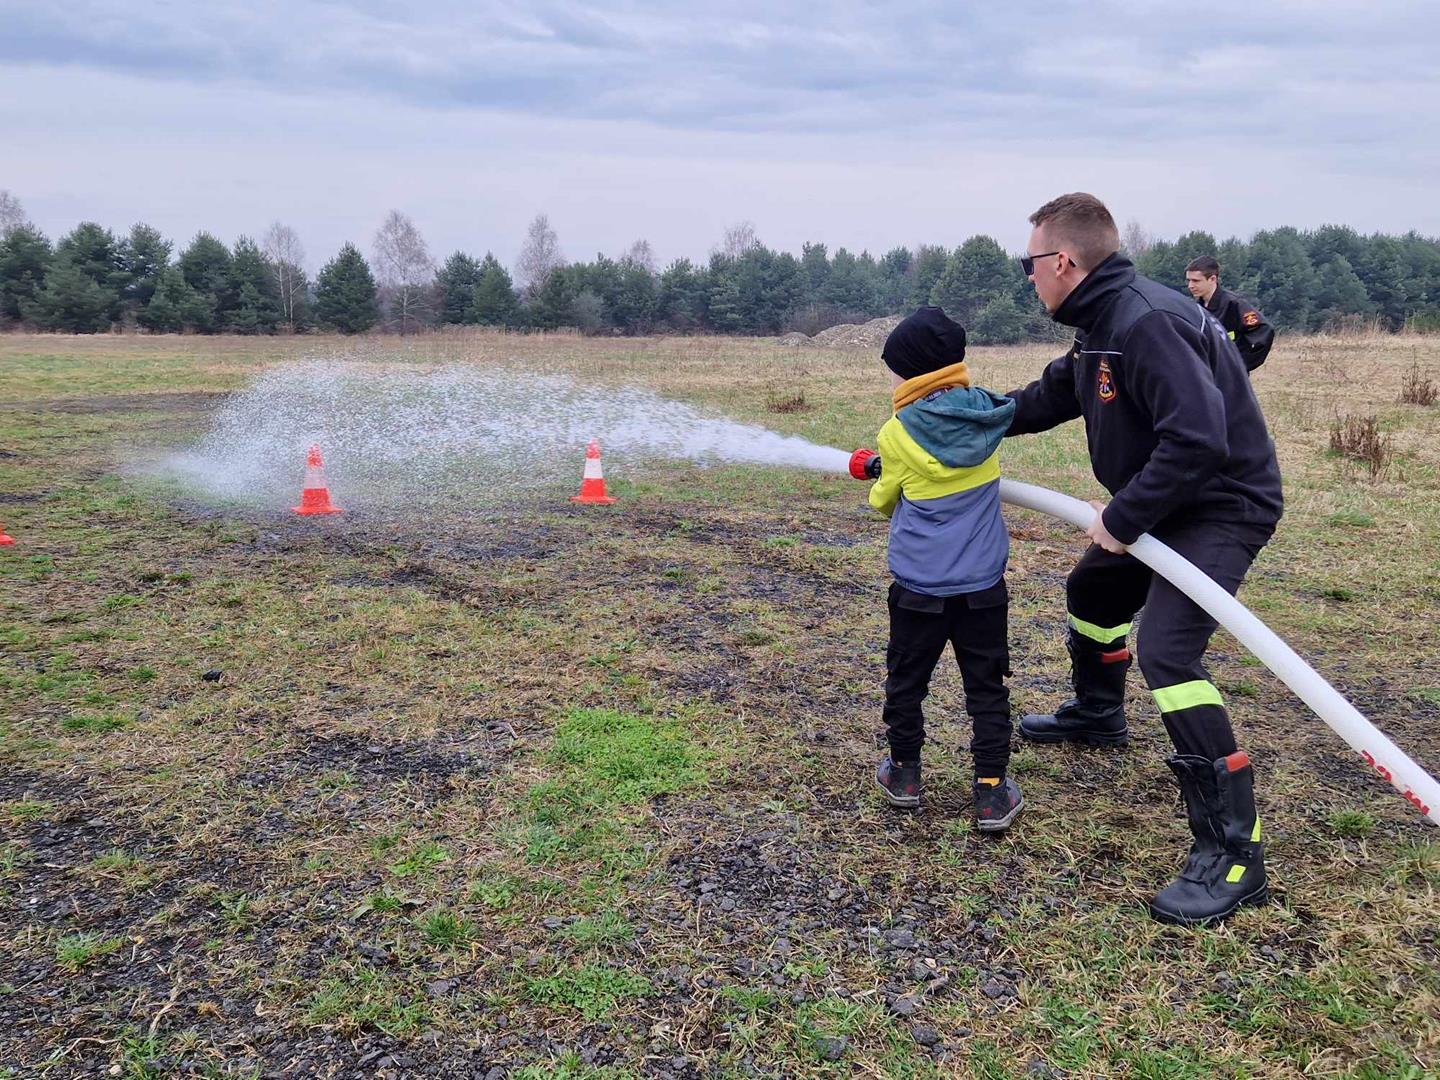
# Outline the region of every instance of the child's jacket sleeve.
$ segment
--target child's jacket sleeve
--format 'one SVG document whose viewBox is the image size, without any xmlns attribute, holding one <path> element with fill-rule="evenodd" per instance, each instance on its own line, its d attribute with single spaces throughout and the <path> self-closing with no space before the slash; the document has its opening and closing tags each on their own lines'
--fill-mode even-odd
<svg viewBox="0 0 1440 1080">
<path fill-rule="evenodd" d="M 869 503 L 872 508 L 888 517 L 893 514 L 903 489 L 906 467 L 894 444 L 893 429 L 897 425 L 892 421 L 882 428 L 877 440 L 878 453 L 881 459 L 881 475 L 872 486 L 869 492 Z"/>
</svg>

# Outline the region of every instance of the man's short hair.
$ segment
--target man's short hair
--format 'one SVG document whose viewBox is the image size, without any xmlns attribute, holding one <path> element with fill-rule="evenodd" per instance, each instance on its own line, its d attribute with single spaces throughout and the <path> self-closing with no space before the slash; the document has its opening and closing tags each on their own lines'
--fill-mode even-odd
<svg viewBox="0 0 1440 1080">
<path fill-rule="evenodd" d="M 1068 193 L 1048 202 L 1028 217 L 1032 226 L 1043 227 L 1053 242 L 1068 244 L 1073 250 L 1073 257 L 1082 270 L 1091 270 L 1119 250 L 1119 233 L 1112 215 L 1099 199 L 1089 193 Z"/>
<path fill-rule="evenodd" d="M 1186 272 L 1198 272 L 1207 277 L 1211 278 L 1218 277 L 1220 270 L 1220 266 L 1217 260 L 1212 256 L 1202 256 L 1193 260 L 1187 265 Z"/>
</svg>

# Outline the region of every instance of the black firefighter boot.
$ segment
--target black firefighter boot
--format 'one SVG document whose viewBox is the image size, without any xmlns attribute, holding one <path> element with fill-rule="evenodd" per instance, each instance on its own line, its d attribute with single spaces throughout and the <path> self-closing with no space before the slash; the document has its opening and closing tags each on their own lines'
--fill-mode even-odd
<svg viewBox="0 0 1440 1080">
<path fill-rule="evenodd" d="M 1247 755 L 1240 751 L 1212 762 L 1203 756 L 1181 755 L 1166 759 L 1179 780 L 1194 841 L 1181 874 L 1154 897 L 1150 905 L 1151 914 L 1160 921 L 1182 925 L 1203 925 L 1221 921 L 1243 905 L 1263 903 L 1268 893 L 1259 818 L 1254 804 L 1253 773 Z"/>
<path fill-rule="evenodd" d="M 1131 663 L 1131 654 L 1123 643 L 1112 651 L 1071 629 L 1066 640 L 1072 663 L 1072 685 L 1076 696 L 1057 708 L 1054 714 L 1033 714 L 1024 716 L 1019 725 L 1020 736 L 1033 741 L 1052 743 L 1070 741 L 1097 746 L 1125 746 L 1128 742 L 1128 729 L 1123 708 L 1125 677 Z"/>
</svg>

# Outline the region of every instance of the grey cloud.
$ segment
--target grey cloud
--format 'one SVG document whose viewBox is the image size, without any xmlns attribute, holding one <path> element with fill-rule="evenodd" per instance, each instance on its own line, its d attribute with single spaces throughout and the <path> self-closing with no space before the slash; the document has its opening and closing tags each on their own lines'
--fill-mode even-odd
<svg viewBox="0 0 1440 1080">
<path fill-rule="evenodd" d="M 930 132 L 969 137 L 1018 132 L 1049 138 L 1209 135 L 1303 141 L 1327 135 L 1352 146 L 1384 140 L 1415 121 L 1388 106 L 1396 96 L 1413 102 L 1440 94 L 1440 80 L 1425 54 L 1440 17 L 1415 4 L 1261 8 L 1224 19 L 1167 4 L 1102 2 L 1064 8 L 1028 1 L 966 12 L 955 5 L 921 3 L 908 8 L 704 1 L 668 12 L 619 4 L 461 2 L 403 9 L 388 4 L 216 1 L 203 6 L 135 8 L 91 0 L 43 9 L 25 4 L 8 15 L 0 58 L 13 63 L 93 67 L 170 80 L 247 83 L 296 94 L 344 92 L 445 110 L 483 108 L 560 117 L 637 121 L 696 130 Z"/>
</svg>

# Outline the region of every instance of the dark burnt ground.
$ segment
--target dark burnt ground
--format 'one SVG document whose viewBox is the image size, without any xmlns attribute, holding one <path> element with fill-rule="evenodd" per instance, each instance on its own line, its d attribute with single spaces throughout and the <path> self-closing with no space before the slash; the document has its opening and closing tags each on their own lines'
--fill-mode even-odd
<svg viewBox="0 0 1440 1080">
<path fill-rule="evenodd" d="M 683 471 L 601 510 L 541 498 L 472 512 L 305 522 L 281 513 L 240 515 L 145 492 L 113 475 L 111 452 L 164 428 L 165 410 L 36 408 L 4 430 L 11 528 L 23 541 L 0 561 L 0 931 L 11 944 L 0 972 L 0 1063 L 17 1076 L 566 1076 L 1421 1076 L 1437 1067 L 1437 851 L 1432 830 L 1228 637 L 1217 638 L 1212 664 L 1258 767 L 1275 898 L 1217 931 L 1177 931 L 1148 921 L 1144 899 L 1175 870 L 1185 839 L 1158 718 L 1138 681 L 1131 687 L 1135 742 L 1120 754 L 1017 746 L 1013 766 L 1030 808 L 1006 838 L 981 839 L 969 825 L 968 735 L 957 673 L 943 666 L 932 693 L 924 811 L 893 815 L 871 793 L 885 653 L 883 530 L 848 479 L 769 473 L 757 495 L 742 473 Z M 1271 620 L 1363 710 L 1433 769 L 1440 766 L 1439 707 L 1420 630 L 1399 650 L 1335 630 L 1434 603 L 1426 592 L 1341 598 L 1295 543 L 1266 554 L 1251 585 Z M 1064 576 L 1081 548 L 1069 532 L 1015 514 L 1011 579 L 1015 711 L 1052 704 L 1067 691 L 1061 631 Z M 188 398 L 172 402 L 176 431 L 201 422 Z"/>
</svg>

